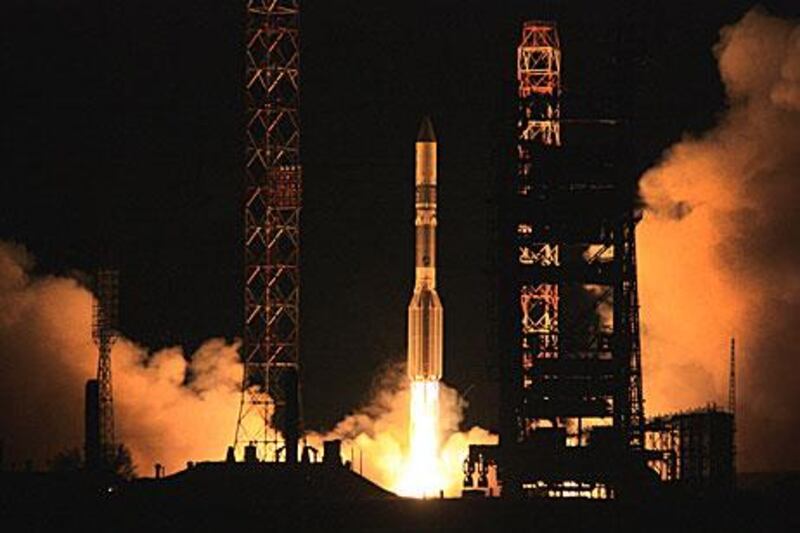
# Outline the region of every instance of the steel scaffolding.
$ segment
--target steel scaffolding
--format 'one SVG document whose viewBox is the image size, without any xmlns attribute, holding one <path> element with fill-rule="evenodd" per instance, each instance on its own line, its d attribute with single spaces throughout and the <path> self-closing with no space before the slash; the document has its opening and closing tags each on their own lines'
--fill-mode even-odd
<svg viewBox="0 0 800 533">
<path fill-rule="evenodd" d="M 118 271 L 102 269 L 97 272 L 95 294 L 93 305 L 92 335 L 99 352 L 97 374 L 97 412 L 98 450 L 103 467 L 108 467 L 112 465 L 116 456 L 115 428 L 113 402 L 111 358 L 111 350 L 117 339 L 118 317 Z"/>
<path fill-rule="evenodd" d="M 562 130 L 561 51 L 558 31 L 555 22 L 538 20 L 524 22 L 516 57 L 519 107 L 516 136 L 516 171 L 499 200 L 499 279 L 498 286 L 500 399 L 500 445 L 495 451 L 482 447 L 471 452 L 469 460 L 497 466 L 505 495 L 612 497 L 635 476 L 646 477 L 642 451 L 644 424 L 642 398 L 635 237 L 638 215 L 634 208 L 633 179 L 622 176 L 614 164 L 615 152 L 597 148 L 598 139 L 610 138 L 612 121 L 583 120 Z M 571 142 L 583 135 L 590 141 L 586 145 Z"/>
<path fill-rule="evenodd" d="M 247 446 L 254 446 L 259 460 L 278 460 L 281 455 L 288 461 L 296 461 L 299 426 L 299 411 L 297 405 L 297 381 L 299 370 L 300 228 L 302 183 L 300 159 L 299 85 L 299 0 L 249 0 L 247 6 L 245 95 L 247 107 L 244 217 L 245 223 L 244 335 L 242 353 L 245 365 L 240 409 L 234 443 L 235 451 Z"/>
</svg>

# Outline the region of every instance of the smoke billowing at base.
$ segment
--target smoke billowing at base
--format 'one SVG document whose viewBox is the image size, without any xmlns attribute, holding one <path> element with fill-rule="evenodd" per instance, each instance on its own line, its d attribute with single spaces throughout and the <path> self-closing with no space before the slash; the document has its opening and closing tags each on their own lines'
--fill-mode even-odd
<svg viewBox="0 0 800 533">
<path fill-rule="evenodd" d="M 91 338 L 92 293 L 75 278 L 50 276 L 37 278 L 30 274 L 35 260 L 21 245 L 0 242 L 0 395 L 4 405 L 13 407 L 0 411 L 0 425 L 6 464 L 20 466 L 30 458 L 37 468 L 67 448 L 81 448 L 83 436 L 83 398 L 85 381 L 97 373 L 97 349 Z M 228 343 L 223 339 L 210 339 L 188 357 L 178 346 L 152 352 L 128 339 L 120 338 L 111 352 L 117 439 L 130 447 L 139 475 L 151 475 L 154 464 L 161 463 L 169 474 L 185 467 L 187 461 L 221 460 L 232 440 L 240 402 L 242 368 L 236 343 Z M 345 441 L 344 455 L 354 457 L 366 477 L 391 490 L 395 487 L 403 468 L 407 451 L 408 385 L 403 365 L 394 365 L 380 371 L 365 406 L 340 421 L 332 431 L 308 434 L 308 443 L 320 449 L 323 439 L 340 438 Z M 441 487 L 448 495 L 458 495 L 463 461 L 469 444 L 496 443 L 496 438 L 477 426 L 466 432 L 458 431 L 466 404 L 455 390 L 442 384 L 440 397 L 441 467 L 448 485 Z"/>
<path fill-rule="evenodd" d="M 83 388 L 86 380 L 97 373 L 97 349 L 92 340 L 92 294 L 75 279 L 63 277 L 31 278 L 32 256 L 21 246 L 0 242 L 0 394 L 5 407 L 0 415 L 0 430 L 4 443 L 5 462 L 19 464 L 30 458 L 40 467 L 46 460 L 68 447 L 81 447 L 83 436 Z M 209 339 L 188 359 L 179 347 L 166 348 L 153 353 L 122 337 L 111 350 L 115 416 L 117 420 L 117 440 L 129 446 L 140 474 L 150 475 L 154 464 L 160 461 L 170 472 L 183 468 L 188 460 L 220 457 L 230 442 L 240 398 L 241 368 L 236 344 L 228 344 L 222 339 Z"/>
<path fill-rule="evenodd" d="M 646 408 L 649 415 L 713 402 L 723 405 L 727 394 L 728 339 L 735 334 L 740 348 L 738 450 L 740 470 L 799 469 L 800 463 L 795 451 L 800 435 L 800 373 L 796 372 L 800 355 L 800 201 L 800 26 L 755 9 L 734 25 L 723 29 L 714 51 L 727 96 L 728 105 L 715 128 L 697 137 L 688 137 L 665 152 L 663 161 L 643 176 L 640 190 L 648 208 L 638 230 Z"/>
<path fill-rule="evenodd" d="M 394 491 L 403 489 L 402 484 L 409 457 L 409 425 L 410 385 L 404 364 L 395 362 L 377 373 L 367 404 L 338 423 L 333 430 L 325 434 L 313 433 L 309 435 L 309 443 L 315 445 L 325 439 L 338 438 L 345 442 L 344 455 L 353 460 L 355 470 L 361 470 L 361 458 L 363 453 L 363 475 L 385 488 Z M 482 428 L 476 426 L 461 432 L 460 426 L 467 404 L 456 390 L 439 382 L 439 426 L 438 475 L 444 483 L 437 490 L 443 490 L 446 496 L 456 496 L 460 494 L 463 477 L 463 462 L 468 452 L 468 444 L 497 444 L 497 436 Z"/>
</svg>

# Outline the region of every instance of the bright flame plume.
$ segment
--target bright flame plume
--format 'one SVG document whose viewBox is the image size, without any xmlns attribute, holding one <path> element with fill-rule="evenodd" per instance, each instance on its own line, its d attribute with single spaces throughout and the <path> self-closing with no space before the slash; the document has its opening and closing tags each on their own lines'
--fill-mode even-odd
<svg viewBox="0 0 800 533">
<path fill-rule="evenodd" d="M 408 456 L 395 491 L 400 495 L 420 498 L 437 496 L 445 487 L 446 481 L 443 475 L 439 457 L 440 447 L 439 435 L 440 431 L 439 416 L 439 381 L 412 381 L 410 385 L 409 440 Z"/>
</svg>

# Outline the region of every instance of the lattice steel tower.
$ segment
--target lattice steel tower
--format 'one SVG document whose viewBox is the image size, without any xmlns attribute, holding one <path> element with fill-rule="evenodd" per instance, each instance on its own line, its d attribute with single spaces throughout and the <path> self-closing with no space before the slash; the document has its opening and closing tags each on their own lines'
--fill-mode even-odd
<svg viewBox="0 0 800 533">
<path fill-rule="evenodd" d="M 246 144 L 244 217 L 245 221 L 244 250 L 245 260 L 243 360 L 245 365 L 240 409 L 234 443 L 237 452 L 244 446 L 253 446 L 259 460 L 276 460 L 283 449 L 287 461 L 296 461 L 299 421 L 297 391 L 299 340 L 301 169 L 300 162 L 299 82 L 299 0 L 248 0 L 246 26 Z"/>
<path fill-rule="evenodd" d="M 610 134 L 608 121 L 581 120 L 564 123 L 561 113 L 561 48 L 556 23 L 547 21 L 524 22 L 517 57 L 519 111 L 516 173 L 503 201 L 501 259 L 504 281 L 500 282 L 501 344 L 501 419 L 499 463 L 505 493 L 552 495 L 573 492 L 610 495 L 634 469 L 643 444 L 643 420 L 635 250 L 635 225 L 638 220 L 633 203 L 633 182 L 612 165 L 614 155 L 596 148 Z M 590 151 L 601 152 L 595 163 Z"/>
<path fill-rule="evenodd" d="M 95 298 L 93 302 L 93 312 L 92 335 L 99 352 L 97 376 L 98 388 L 98 415 L 99 437 L 99 452 L 106 467 L 113 464 L 116 454 L 111 361 L 111 350 L 117 338 L 118 318 L 118 271 L 102 269 L 97 272 Z"/>
</svg>

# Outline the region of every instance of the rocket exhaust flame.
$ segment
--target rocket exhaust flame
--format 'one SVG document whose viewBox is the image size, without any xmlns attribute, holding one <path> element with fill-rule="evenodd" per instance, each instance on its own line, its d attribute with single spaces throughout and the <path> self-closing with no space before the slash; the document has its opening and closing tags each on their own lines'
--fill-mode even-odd
<svg viewBox="0 0 800 533">
<path fill-rule="evenodd" d="M 412 381 L 410 385 L 409 438 L 409 451 L 406 466 L 396 488 L 397 494 L 418 498 L 436 496 L 444 489 L 446 482 L 441 471 L 439 453 L 440 446 L 439 435 L 440 431 L 439 418 L 439 380 Z"/>
<path fill-rule="evenodd" d="M 329 433 L 307 433 L 307 440 L 311 445 L 320 448 L 323 440 L 338 439 L 343 440 L 342 457 L 344 461 L 351 460 L 354 469 L 382 487 L 399 495 L 410 497 L 439 497 L 442 490 L 447 498 L 460 496 L 463 485 L 463 464 L 470 444 L 497 444 L 497 437 L 486 430 L 476 426 L 463 430 L 459 429 L 467 404 L 456 390 L 441 381 L 426 382 L 409 380 L 405 362 L 388 365 L 379 371 L 368 399 L 364 405 L 343 419 Z"/>
</svg>

